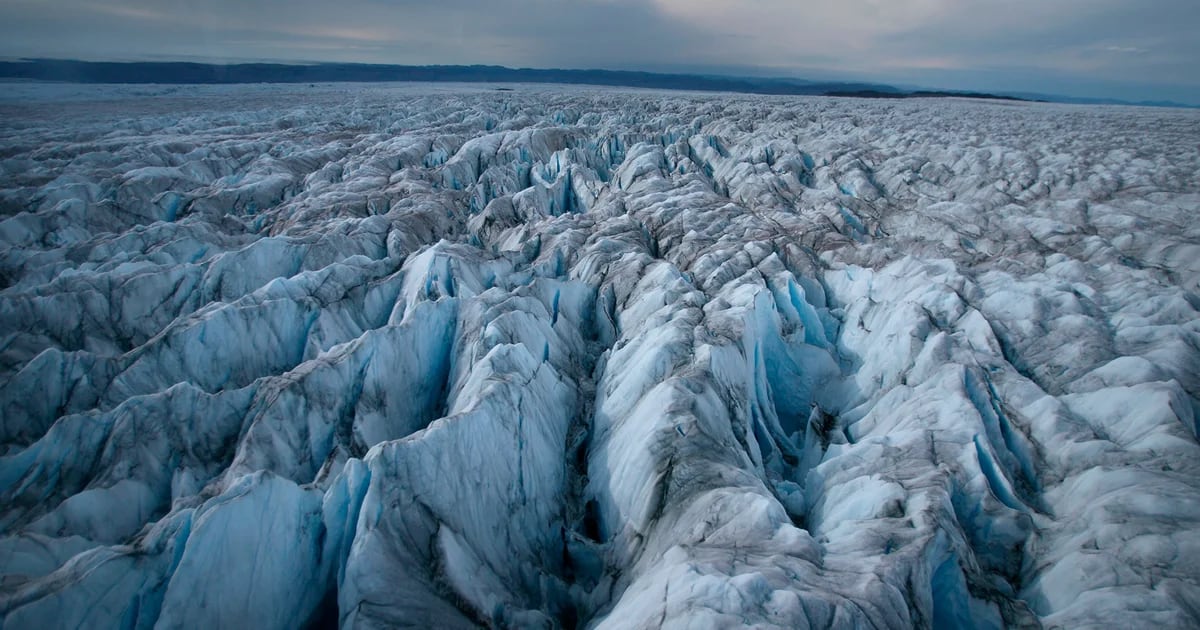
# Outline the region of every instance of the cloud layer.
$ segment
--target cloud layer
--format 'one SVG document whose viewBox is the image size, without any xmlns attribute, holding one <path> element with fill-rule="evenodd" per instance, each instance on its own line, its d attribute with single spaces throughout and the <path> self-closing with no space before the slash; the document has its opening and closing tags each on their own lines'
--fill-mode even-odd
<svg viewBox="0 0 1200 630">
<path fill-rule="evenodd" d="M 409 0 L 257 1 L 212 0 L 198 10 L 195 3 L 178 0 L 119 0 L 77 1 L 11 0 L 0 6 L 0 55 L 119 59 L 167 58 L 353 61 L 389 63 L 490 63 L 517 66 L 724 70 L 848 77 L 961 88 L 1068 92 L 1076 95 L 1179 99 L 1200 103 L 1200 39 L 1193 35 L 1200 24 L 1200 5 L 1191 0 L 849 0 L 834 3 L 761 0 L 737 3 L 720 0 L 446 0 L 432 3 Z"/>
</svg>

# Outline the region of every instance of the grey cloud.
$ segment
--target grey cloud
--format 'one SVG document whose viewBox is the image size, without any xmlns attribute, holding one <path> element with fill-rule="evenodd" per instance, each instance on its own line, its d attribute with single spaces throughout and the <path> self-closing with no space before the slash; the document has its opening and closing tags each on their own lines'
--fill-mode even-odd
<svg viewBox="0 0 1200 630">
<path fill-rule="evenodd" d="M 836 6 L 762 0 L 735 7 L 717 2 L 664 0 L 442 0 L 433 3 L 408 0 L 264 0 L 257 2 L 213 0 L 202 6 L 180 0 L 101 0 L 97 2 L 12 0 L 0 6 L 0 55 L 122 59 L 170 58 L 356 61 L 386 63 L 490 63 L 514 66 L 639 68 L 643 69 L 761 67 L 768 74 L 836 74 L 885 81 L 955 81 L 931 86 L 994 89 L 1041 89 L 1065 76 L 1121 97 L 1139 97 L 1162 87 L 1177 97 L 1200 102 L 1200 39 L 1193 34 L 1200 21 L 1200 6 L 1193 0 L 894 0 L 886 4 L 864 0 Z M 852 44 L 840 48 L 829 44 L 841 40 Z"/>
<path fill-rule="evenodd" d="M 1098 76 L 1107 73 L 1108 78 L 1151 80 L 1193 85 L 1200 82 L 1193 66 L 1200 61 L 1200 43 L 1194 35 L 1200 19 L 1200 6 L 1192 0 L 1156 0 L 1148 2 L 1086 2 L 1074 0 L 1053 3 L 1053 10 L 1022 18 L 1026 8 L 1051 5 L 1020 0 L 1000 8 L 991 3 L 977 3 L 979 8 L 948 13 L 941 20 L 884 38 L 879 44 L 880 48 L 914 54 L 942 54 L 957 57 L 963 67 L 1020 67 L 1039 68 L 1044 71 L 1080 71 L 1070 65 L 1071 61 L 1091 63 Z M 1135 52 L 1146 54 L 1142 59 L 1131 60 L 1109 55 L 1100 59 L 1098 53 Z M 1000 27 L 995 24 L 1002 20 L 1008 23 Z"/>
<path fill-rule="evenodd" d="M 340 3 L 267 1 L 248 3 L 219 0 L 198 11 L 189 3 L 168 1 L 136 1 L 66 4 L 50 15 L 41 3 L 16 3 L 0 10 L 8 18 L 1 29 L 8 55 L 92 52 L 91 57 L 132 58 L 174 53 L 194 56 L 287 59 L 312 59 L 314 50 L 325 60 L 343 46 L 349 55 L 332 55 L 338 60 L 395 63 L 494 63 L 540 65 L 631 65 L 651 59 L 659 61 L 712 61 L 717 58 L 697 50 L 697 43 L 719 39 L 719 35 L 702 31 L 661 14 L 650 3 L 631 1 L 603 2 L 593 1 L 511 0 L 502 3 L 479 0 L 449 0 L 437 3 L 361 1 Z"/>
</svg>

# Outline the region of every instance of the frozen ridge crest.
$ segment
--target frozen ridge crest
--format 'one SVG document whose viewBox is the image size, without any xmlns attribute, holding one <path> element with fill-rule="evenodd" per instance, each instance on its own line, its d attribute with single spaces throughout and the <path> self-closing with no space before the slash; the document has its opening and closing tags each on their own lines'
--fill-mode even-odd
<svg viewBox="0 0 1200 630">
<path fill-rule="evenodd" d="M 1193 111 L 937 100 L 880 101 L 695 95 L 541 86 L 510 92 L 447 86 L 79 87 L 11 85 L 0 103 L 0 620 L 3 628 L 653 628 L 1068 628 L 1200 626 L 1200 181 L 1200 115 Z"/>
</svg>

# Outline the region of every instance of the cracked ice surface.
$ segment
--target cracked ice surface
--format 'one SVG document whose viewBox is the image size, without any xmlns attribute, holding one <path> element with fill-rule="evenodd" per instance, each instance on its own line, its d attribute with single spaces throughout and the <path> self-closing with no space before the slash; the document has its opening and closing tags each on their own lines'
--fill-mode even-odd
<svg viewBox="0 0 1200 630">
<path fill-rule="evenodd" d="M 1200 117 L 1194 111 L 935 100 L 894 102 L 672 94 L 598 89 L 395 86 L 88 87 L 12 84 L 0 101 L 0 606 L 4 627 L 594 627 L 1179 627 L 1200 625 L 1200 227 Z"/>
</svg>

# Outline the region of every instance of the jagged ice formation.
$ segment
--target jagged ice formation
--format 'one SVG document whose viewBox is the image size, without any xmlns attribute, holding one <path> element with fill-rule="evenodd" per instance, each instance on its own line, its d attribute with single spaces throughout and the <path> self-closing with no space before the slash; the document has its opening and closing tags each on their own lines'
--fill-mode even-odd
<svg viewBox="0 0 1200 630">
<path fill-rule="evenodd" d="M 1200 625 L 1200 114 L 1185 111 L 939 100 L 888 101 L 696 95 L 580 88 L 403 86 L 86 87 L 10 84 L 0 102 L 0 610 L 3 628 L 769 627 L 792 628 L 1186 627 Z"/>
</svg>

